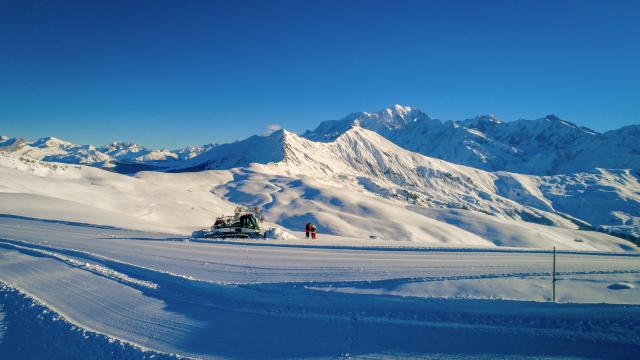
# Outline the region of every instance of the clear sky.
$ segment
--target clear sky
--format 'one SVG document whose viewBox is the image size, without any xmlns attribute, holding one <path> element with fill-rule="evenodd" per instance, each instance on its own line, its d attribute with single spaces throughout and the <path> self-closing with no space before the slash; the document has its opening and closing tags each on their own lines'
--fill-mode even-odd
<svg viewBox="0 0 640 360">
<path fill-rule="evenodd" d="M 51 135 L 84 144 L 101 144 L 115 140 L 135 141 L 147 146 L 168 148 L 212 142 L 227 142 L 261 132 L 271 123 L 299 132 L 314 127 L 322 120 L 339 118 L 354 111 L 375 111 L 396 103 L 414 106 L 439 119 L 461 119 L 492 112 L 502 119 L 537 118 L 550 113 L 600 131 L 640 122 L 640 1 L 526 1 L 452 0 L 430 1 L 114 1 L 56 1 L 0 0 L 0 134 L 33 138 Z"/>
</svg>

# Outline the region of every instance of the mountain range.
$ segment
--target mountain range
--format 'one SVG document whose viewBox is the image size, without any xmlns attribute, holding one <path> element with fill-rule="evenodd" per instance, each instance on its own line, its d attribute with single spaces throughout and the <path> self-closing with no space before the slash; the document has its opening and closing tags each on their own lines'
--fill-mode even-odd
<svg viewBox="0 0 640 360">
<path fill-rule="evenodd" d="M 210 190 L 212 194 L 234 203 L 262 206 L 273 221 L 283 226 L 294 226 L 304 218 L 312 218 L 332 233 L 355 234 L 371 224 L 371 218 L 378 219 L 377 233 L 390 237 L 388 228 L 396 228 L 395 237 L 409 239 L 421 236 L 420 224 L 398 224 L 413 219 L 417 213 L 478 232 L 495 233 L 499 227 L 490 218 L 547 225 L 564 229 L 598 230 L 634 239 L 640 238 L 640 126 L 629 126 L 601 134 L 550 115 L 542 119 L 503 122 L 491 115 L 460 121 L 439 121 L 412 107 L 396 106 L 374 113 L 354 113 L 340 120 L 326 121 L 313 130 L 300 135 L 284 130 L 227 144 L 192 147 L 173 151 L 148 149 L 136 144 L 117 142 L 100 147 L 76 145 L 56 138 L 46 138 L 31 142 L 21 139 L 0 138 L 0 151 L 11 156 L 36 160 L 89 165 L 123 173 L 134 173 L 140 170 L 153 170 L 170 173 L 215 170 L 231 171 L 231 180 Z M 400 218 L 391 223 L 377 202 L 361 202 L 359 194 L 380 198 L 410 210 L 395 211 Z M 431 227 L 429 237 L 438 236 Z"/>
<path fill-rule="evenodd" d="M 46 137 L 30 142 L 22 138 L 10 138 L 6 136 L 0 136 L 0 151 L 13 153 L 37 160 L 75 164 L 89 165 L 106 168 L 115 168 L 127 165 L 136 165 L 143 166 L 149 163 L 157 163 L 187 160 L 197 156 L 213 148 L 216 144 L 210 144 L 198 146 L 192 146 L 175 150 L 168 150 L 162 149 L 158 150 L 150 149 L 135 143 L 116 141 L 103 146 L 79 145 L 53 137 Z"/>
<path fill-rule="evenodd" d="M 581 171 L 591 171 L 596 168 L 618 169 L 623 168 L 640 169 L 640 125 L 633 125 L 602 133 L 575 124 L 553 115 L 534 120 L 520 120 L 504 122 L 492 115 L 484 115 L 461 121 L 443 121 L 435 119 L 419 110 L 409 107 L 396 105 L 374 113 L 360 112 L 349 115 L 340 120 L 323 121 L 315 130 L 304 132 L 303 137 L 318 141 L 330 141 L 346 131 L 354 124 L 376 132 L 405 149 L 451 162 L 491 171 L 506 171 L 529 174 L 544 175 L 566 174 Z"/>
<path fill-rule="evenodd" d="M 339 120 L 324 121 L 315 129 L 304 132 L 301 136 L 314 141 L 332 141 L 355 125 L 376 132 L 402 148 L 428 156 L 489 171 L 506 171 L 525 174 L 544 175 L 568 174 L 577 172 L 592 171 L 597 168 L 612 169 L 640 169 L 640 125 L 632 125 L 601 133 L 551 115 L 534 120 L 520 120 L 504 122 L 493 115 L 483 115 L 460 121 L 440 121 L 415 108 L 397 105 L 373 113 L 363 112 L 353 113 Z M 170 166 L 171 162 L 189 160 L 213 149 L 217 144 L 210 144 L 174 150 L 159 150 L 149 149 L 137 144 L 117 141 L 103 146 L 79 145 L 51 137 L 43 138 L 33 142 L 18 138 L 10 139 L 4 135 L 0 140 L 0 150 L 18 152 L 35 159 L 68 163 L 84 164 L 112 168 L 120 165 L 125 171 L 138 169 L 134 165 L 139 165 L 140 169 Z"/>
</svg>

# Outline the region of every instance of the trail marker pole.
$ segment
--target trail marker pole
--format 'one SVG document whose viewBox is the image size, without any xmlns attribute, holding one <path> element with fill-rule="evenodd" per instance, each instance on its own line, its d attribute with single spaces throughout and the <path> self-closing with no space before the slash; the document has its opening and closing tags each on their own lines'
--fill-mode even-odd
<svg viewBox="0 0 640 360">
<path fill-rule="evenodd" d="M 554 245 L 553 250 L 553 261 L 552 280 L 552 301 L 555 302 L 556 286 L 556 248 Z"/>
</svg>

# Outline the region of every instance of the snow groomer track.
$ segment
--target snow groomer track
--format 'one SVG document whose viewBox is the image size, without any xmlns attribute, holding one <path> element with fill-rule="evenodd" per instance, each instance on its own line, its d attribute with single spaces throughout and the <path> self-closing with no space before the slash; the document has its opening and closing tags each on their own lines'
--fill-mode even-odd
<svg viewBox="0 0 640 360">
<path fill-rule="evenodd" d="M 488 353 L 504 356 L 571 356 L 627 358 L 640 349 L 640 308 L 632 303 L 638 300 L 636 287 L 616 291 L 610 285 L 633 284 L 640 274 L 640 258 L 634 255 L 560 254 L 559 268 L 559 300 L 597 302 L 603 297 L 617 304 L 553 303 L 542 301 L 549 295 L 550 257 L 547 252 L 526 251 L 418 250 L 348 249 L 240 243 L 192 243 L 176 237 L 81 224 L 2 216 L 0 220 L 0 282 L 19 290 L 78 327 L 135 345 L 130 351 L 146 349 L 192 357 L 262 358 L 367 356 L 371 357 L 437 355 L 462 357 Z M 497 296 L 517 299 L 518 287 L 539 287 L 541 299 L 533 297 L 527 301 L 496 300 Z M 434 285 L 446 298 L 429 298 Z M 455 284 L 466 284 L 467 296 L 461 296 Z"/>
</svg>

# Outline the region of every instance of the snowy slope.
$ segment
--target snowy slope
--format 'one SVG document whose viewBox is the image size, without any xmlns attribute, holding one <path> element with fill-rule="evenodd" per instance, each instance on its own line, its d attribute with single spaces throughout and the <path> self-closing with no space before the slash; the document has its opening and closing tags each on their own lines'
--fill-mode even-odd
<svg viewBox="0 0 640 360">
<path fill-rule="evenodd" d="M 511 220 L 521 220 L 573 229 L 582 228 L 609 228 L 621 233 L 636 234 L 640 208 L 640 185 L 636 176 L 630 171 L 598 170 L 592 173 L 581 173 L 563 176 L 541 177 L 502 172 L 492 173 L 423 156 L 403 149 L 374 132 L 355 126 L 332 141 L 315 142 L 283 130 L 267 136 L 256 136 L 243 141 L 222 146 L 193 159 L 187 164 L 180 164 L 188 170 L 246 168 L 255 163 L 265 166 L 252 166 L 251 171 L 238 170 L 235 181 L 227 186 L 234 190 L 222 194 L 237 202 L 248 202 L 270 208 L 280 208 L 283 214 L 292 214 L 288 204 L 270 204 L 274 194 L 279 195 L 285 189 L 291 190 L 294 183 L 301 189 L 293 201 L 300 202 L 310 193 L 309 200 L 315 200 L 313 204 L 298 205 L 302 209 L 316 208 L 318 197 L 323 197 L 327 205 L 351 216 L 359 214 L 364 218 L 361 227 L 366 225 L 367 212 L 357 205 L 358 201 L 331 200 L 345 188 L 360 194 L 376 195 L 404 207 L 409 203 L 424 208 L 463 209 L 492 215 Z M 329 213 L 327 208 L 317 209 L 324 216 Z M 295 219 L 306 215 L 300 212 Z M 344 230 L 349 225 L 339 224 Z M 271 175 L 285 176 L 277 179 Z"/>
<path fill-rule="evenodd" d="M 223 170 L 221 177 L 230 180 L 210 182 L 209 187 L 218 198 L 231 203 L 264 206 L 273 222 L 294 229 L 311 219 L 327 233 L 351 236 L 444 243 L 487 245 L 521 244 L 536 247 L 551 244 L 555 240 L 542 236 L 536 244 L 525 234 L 504 242 L 507 235 L 497 232 L 486 234 L 467 230 L 475 220 L 446 217 L 447 221 L 435 221 L 417 209 L 441 209 L 466 210 L 512 221 L 549 225 L 568 230 L 599 230 L 637 238 L 640 234 L 640 187 L 635 170 L 604 170 L 553 176 L 532 176 L 506 172 L 489 172 L 476 168 L 459 165 L 406 150 L 379 134 L 364 128 L 379 124 L 378 131 L 390 131 L 396 134 L 417 124 L 436 128 L 462 128 L 465 134 L 482 137 L 495 148 L 511 152 L 515 159 L 522 153 L 543 152 L 542 142 L 569 142 L 564 133 L 555 130 L 569 128 L 580 132 L 584 138 L 596 136 L 592 132 L 552 117 L 536 122 L 518 121 L 507 125 L 519 131 L 508 131 L 504 134 L 521 134 L 510 140 L 520 143 L 520 149 L 505 146 L 507 135 L 498 136 L 502 142 L 488 141 L 484 133 L 501 133 L 504 124 L 494 117 L 480 117 L 463 123 L 441 123 L 414 109 L 398 106 L 376 114 L 354 115 L 339 126 L 350 125 L 350 129 L 336 128 L 337 138 L 313 141 L 284 130 L 228 144 L 190 149 L 180 153 L 147 150 L 137 144 L 116 142 L 94 151 L 115 160 L 115 171 L 134 174 L 140 170 L 159 170 L 169 172 L 193 172 L 205 170 Z M 6 138 L 2 141 L 7 167 L 19 168 L 27 162 L 34 167 L 28 171 L 36 173 L 48 166 L 46 162 L 28 162 L 32 158 L 68 160 L 72 149 L 78 155 L 79 146 L 53 138 L 44 138 L 32 144 Z M 156 210 L 141 204 L 148 199 L 140 199 L 141 211 L 123 211 L 141 220 L 161 220 L 163 227 L 172 211 L 168 210 L 163 216 L 155 217 Z M 29 190 L 10 190 L 32 196 L 23 203 L 33 203 L 38 196 L 50 196 L 46 179 L 40 178 L 42 186 L 34 184 Z M 567 248 L 584 245 L 593 249 L 599 249 L 592 242 L 581 244 L 587 236 L 556 234 Z M 65 196 L 55 195 L 57 199 L 95 206 L 87 197 L 70 195 L 65 191 Z M 180 231 L 186 231 L 190 225 L 206 226 L 201 213 L 195 222 L 179 221 Z M 617 148 L 633 145 L 633 133 L 629 132 L 631 138 L 618 136 Z M 123 212 L 109 201 L 97 207 L 110 211 Z M 139 173 L 136 177 L 165 176 L 170 183 L 170 174 Z M 18 204 L 26 213 L 31 212 L 27 207 Z M 170 222 L 173 232 L 178 229 Z"/>
<path fill-rule="evenodd" d="M 167 174 L 156 172 L 145 172 L 131 177 L 92 167 L 35 161 L 28 158 L 0 154 L 0 213 L 139 229 L 181 233 L 187 233 L 198 227 L 209 225 L 215 217 L 233 210 L 234 205 L 209 193 L 211 185 L 228 179 L 228 174 L 212 173 Z"/>
<path fill-rule="evenodd" d="M 633 125 L 602 134 L 551 115 L 535 120 L 520 120 L 504 123 L 492 115 L 478 116 L 470 120 L 441 122 L 413 108 L 396 105 L 375 113 L 354 113 L 340 120 L 322 122 L 315 130 L 306 132 L 303 136 L 314 140 L 331 141 L 349 129 L 353 123 L 377 132 L 400 146 L 409 150 L 456 163 L 492 171 L 501 170 L 530 174 L 547 175 L 585 171 L 591 171 L 596 168 L 623 168 L 640 169 L 640 127 Z"/>
<path fill-rule="evenodd" d="M 258 205 L 265 209 L 266 220 L 297 231 L 306 220 L 318 224 L 321 234 L 333 234 L 364 239 L 374 236 L 380 241 L 409 240 L 415 244 L 473 246 L 511 246 L 541 248 L 557 247 L 567 249 L 598 251 L 637 251 L 631 243 L 604 234 L 577 230 L 573 223 L 551 213 L 531 210 L 500 196 L 495 204 L 474 194 L 471 185 L 444 175 L 430 179 L 436 187 L 450 186 L 450 193 L 428 188 L 428 183 L 419 183 L 426 192 L 441 193 L 438 201 L 464 201 L 466 196 L 474 200 L 477 207 L 493 207 L 502 212 L 502 221 L 483 227 L 468 225 L 479 221 L 472 216 L 464 216 L 460 219 L 438 217 L 422 211 L 423 207 L 415 208 L 396 193 L 404 188 L 400 184 L 407 181 L 419 181 L 407 172 L 405 180 L 384 177 L 384 170 L 378 169 L 367 177 L 361 174 L 366 164 L 338 162 L 336 158 L 318 158 L 318 162 L 306 165 L 301 162 L 306 156 L 292 149 L 302 146 L 333 147 L 332 156 L 342 156 L 355 161 L 354 154 L 340 154 L 348 151 L 350 138 L 333 144 L 314 143 L 286 132 L 281 132 L 266 140 L 273 145 L 286 139 L 286 160 L 268 165 L 254 164 L 248 167 L 212 171 L 177 173 L 143 172 L 131 177 L 90 167 L 42 162 L 11 156 L 0 156 L 0 177 L 7 180 L 0 185 L 0 213 L 184 234 L 210 224 L 215 216 L 231 212 L 235 204 Z M 563 227 L 546 226 L 516 221 L 523 214 L 537 211 L 543 218 L 559 222 Z M 479 170 L 464 168 L 473 175 L 486 182 L 483 186 L 492 187 L 491 174 L 474 175 Z M 373 132 L 358 129 L 352 136 L 370 136 L 385 141 Z M 367 190 L 376 183 L 389 188 L 388 192 Z M 436 160 L 441 170 L 453 165 Z M 508 213 L 509 205 L 523 212 Z M 423 156 L 410 154 L 422 162 Z M 407 163 L 393 165 L 398 169 Z M 485 222 L 495 218 L 487 215 Z M 415 161 L 400 157 L 400 161 Z"/>
<path fill-rule="evenodd" d="M 501 193 L 514 200 L 541 209 L 549 209 L 581 219 L 595 226 L 600 225 L 606 228 L 638 237 L 640 233 L 640 178 L 630 170 L 613 170 L 597 169 L 593 172 L 539 177 L 504 173 L 499 173 L 500 179 Z"/>
</svg>

